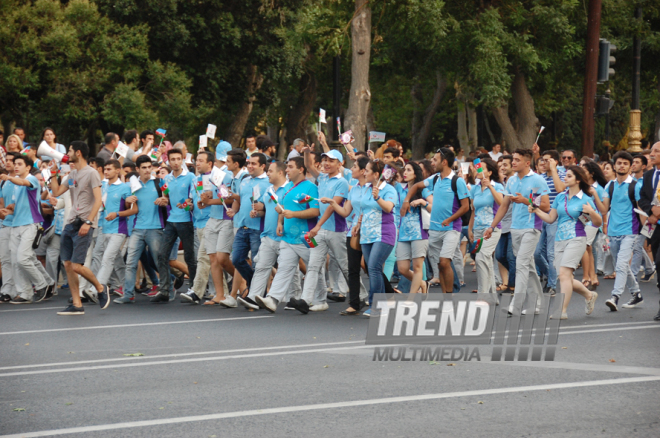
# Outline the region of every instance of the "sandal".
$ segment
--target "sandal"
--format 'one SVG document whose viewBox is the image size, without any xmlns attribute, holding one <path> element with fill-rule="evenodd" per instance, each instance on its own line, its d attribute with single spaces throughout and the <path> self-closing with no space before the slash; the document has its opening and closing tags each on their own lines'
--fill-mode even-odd
<svg viewBox="0 0 660 438">
<path fill-rule="evenodd" d="M 478 290 L 472 290 L 472 293 L 478 293 Z"/>
<path fill-rule="evenodd" d="M 201 305 L 206 306 L 213 306 L 220 305 L 220 303 L 213 300 L 208 300 Z"/>
<path fill-rule="evenodd" d="M 358 310 L 350 310 L 350 311 L 347 309 L 340 312 L 339 313 L 340 315 L 345 316 L 355 316 L 360 315 L 361 312 Z"/>
<path fill-rule="evenodd" d="M 612 273 L 614 274 L 610 274 L 603 277 L 603 278 L 608 280 L 615 279 L 616 277 L 616 273 Z"/>
<path fill-rule="evenodd" d="M 592 284 L 590 280 L 583 280 L 582 283 L 588 290 L 591 290 L 591 286 Z"/>
</svg>

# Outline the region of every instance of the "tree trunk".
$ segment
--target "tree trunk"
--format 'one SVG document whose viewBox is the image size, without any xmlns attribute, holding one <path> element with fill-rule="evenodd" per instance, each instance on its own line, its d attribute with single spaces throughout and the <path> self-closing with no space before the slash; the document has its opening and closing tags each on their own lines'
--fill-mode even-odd
<svg viewBox="0 0 660 438">
<path fill-rule="evenodd" d="M 464 151 L 468 151 L 468 136 L 466 107 L 467 105 L 465 101 L 461 92 L 457 91 L 456 95 L 457 109 L 457 135 L 459 143 L 460 148 Z"/>
<path fill-rule="evenodd" d="M 317 87 L 318 83 L 315 74 L 310 71 L 304 71 L 299 82 L 299 91 L 297 100 L 290 112 L 287 118 L 286 125 L 286 138 L 288 144 L 292 144 L 296 138 L 301 138 L 307 140 L 307 130 L 310 120 L 310 116 L 313 111 L 316 104 L 317 94 Z"/>
<path fill-rule="evenodd" d="M 289 153 L 288 149 L 288 145 L 286 137 L 286 126 L 280 130 L 279 137 L 279 144 L 277 154 L 277 159 L 280 161 L 285 161 Z"/>
<path fill-rule="evenodd" d="M 467 113 L 468 123 L 468 143 L 469 151 L 475 150 L 478 146 L 477 117 L 476 109 L 466 102 Z"/>
<path fill-rule="evenodd" d="M 523 147 L 531 149 L 534 143 L 539 127 L 539 121 L 535 114 L 534 100 L 530 93 L 526 83 L 524 74 L 517 70 L 511 89 L 518 119 L 518 137 Z"/>
<path fill-rule="evenodd" d="M 502 149 L 506 149 L 512 152 L 523 147 L 512 124 L 508 112 L 508 103 L 499 107 L 493 108 L 493 114 L 501 129 L 503 142 L 504 143 Z"/>
<path fill-rule="evenodd" d="M 655 118 L 655 142 L 660 142 L 660 108 L 659 108 Z M 657 87 L 658 93 L 660 93 L 660 81 L 659 79 Z"/>
<path fill-rule="evenodd" d="M 488 115 L 483 106 L 482 107 L 482 115 L 484 122 L 485 127 L 489 137 L 491 144 L 495 145 L 496 141 L 496 140 L 494 135 L 491 129 L 488 117 Z"/>
<path fill-rule="evenodd" d="M 226 140 L 235 148 L 239 146 L 250 114 L 252 110 L 254 101 L 256 98 L 256 93 L 260 88 L 263 82 L 263 76 L 259 73 L 255 65 L 250 64 L 247 68 L 246 100 L 239 103 L 236 113 L 227 131 Z"/>
<path fill-rule="evenodd" d="M 433 97 L 431 101 L 424 111 L 422 110 L 423 100 L 423 91 L 417 77 L 411 91 L 411 96 L 413 103 L 412 138 L 412 159 L 415 160 L 423 159 L 426 146 L 431 129 L 433 119 L 437 112 L 439 105 L 444 97 L 447 86 L 446 80 L 440 72 L 436 72 L 436 87 Z"/>
<path fill-rule="evenodd" d="M 351 85 L 348 110 L 344 121 L 345 129 L 352 130 L 355 140 L 354 146 L 360 150 L 365 150 L 367 115 L 371 97 L 369 82 L 369 72 L 371 41 L 371 11 L 366 0 L 355 0 L 355 7 L 356 11 L 351 24 L 352 51 L 351 74 Z"/>
<path fill-rule="evenodd" d="M 375 119 L 371 105 L 370 104 L 367 113 L 366 133 L 377 130 L 376 125 Z M 365 148 L 371 148 L 371 143 L 367 143 Z"/>
</svg>

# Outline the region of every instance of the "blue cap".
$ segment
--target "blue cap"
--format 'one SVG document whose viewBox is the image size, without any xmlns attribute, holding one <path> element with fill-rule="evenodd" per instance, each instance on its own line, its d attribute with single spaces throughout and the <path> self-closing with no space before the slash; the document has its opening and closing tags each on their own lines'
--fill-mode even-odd
<svg viewBox="0 0 660 438">
<path fill-rule="evenodd" d="M 231 150 L 232 148 L 231 144 L 229 142 L 225 141 L 220 141 L 216 147 L 216 159 L 222 161 L 226 161 L 227 159 L 227 152 Z"/>
<path fill-rule="evenodd" d="M 344 161 L 343 155 L 337 150 L 330 150 L 329 152 L 321 154 L 323 155 L 321 156 L 325 156 L 331 159 L 334 159 L 339 161 L 343 163 Z"/>
</svg>

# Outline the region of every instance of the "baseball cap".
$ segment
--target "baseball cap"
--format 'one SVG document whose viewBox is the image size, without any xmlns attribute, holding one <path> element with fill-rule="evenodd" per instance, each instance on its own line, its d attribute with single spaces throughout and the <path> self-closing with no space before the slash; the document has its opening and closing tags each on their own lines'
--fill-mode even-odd
<svg viewBox="0 0 660 438">
<path fill-rule="evenodd" d="M 229 142 L 222 140 L 224 141 L 220 141 L 216 147 L 216 159 L 222 161 L 226 161 L 227 159 L 227 152 L 231 150 L 232 148 L 231 144 Z"/>
<path fill-rule="evenodd" d="M 323 155 L 321 156 L 325 156 L 331 159 L 334 159 L 339 161 L 343 163 L 344 159 L 341 153 L 337 150 L 330 150 L 329 152 L 321 154 Z"/>
</svg>

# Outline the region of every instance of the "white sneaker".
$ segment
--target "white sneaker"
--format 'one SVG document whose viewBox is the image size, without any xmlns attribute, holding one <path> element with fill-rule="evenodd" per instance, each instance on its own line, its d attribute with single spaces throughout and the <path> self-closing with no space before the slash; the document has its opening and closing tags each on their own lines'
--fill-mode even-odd
<svg viewBox="0 0 660 438">
<path fill-rule="evenodd" d="M 324 311 L 329 309 L 329 304 L 328 306 L 327 302 L 323 302 L 325 303 L 318 304 L 311 306 L 310 306 L 309 310 L 315 312 L 320 311 Z"/>
<path fill-rule="evenodd" d="M 227 295 L 227 297 L 223 300 L 219 302 L 219 304 L 225 307 L 232 308 L 236 308 L 237 306 L 237 301 L 231 295 Z"/>
<path fill-rule="evenodd" d="M 568 318 L 567 314 L 566 312 L 562 312 L 560 319 L 561 320 L 567 320 Z M 552 315 L 548 318 L 550 319 L 554 319 Z"/>
<path fill-rule="evenodd" d="M 586 301 L 586 315 L 590 315 L 593 311 L 595 306 L 598 295 L 596 292 L 592 292 L 592 298 Z"/>
<path fill-rule="evenodd" d="M 536 308 L 538 309 L 535 309 L 534 313 L 535 315 L 539 315 L 540 313 L 540 309 Z M 522 310 L 521 314 L 524 315 L 528 314 L 527 313 L 527 310 L 525 309 L 526 310 Z"/>
<path fill-rule="evenodd" d="M 268 296 L 264 298 L 259 295 L 255 296 L 255 300 L 259 306 L 259 307 L 269 311 L 269 312 L 273 313 L 277 310 L 277 305 L 273 299 L 274 298 L 272 298 Z"/>
</svg>

